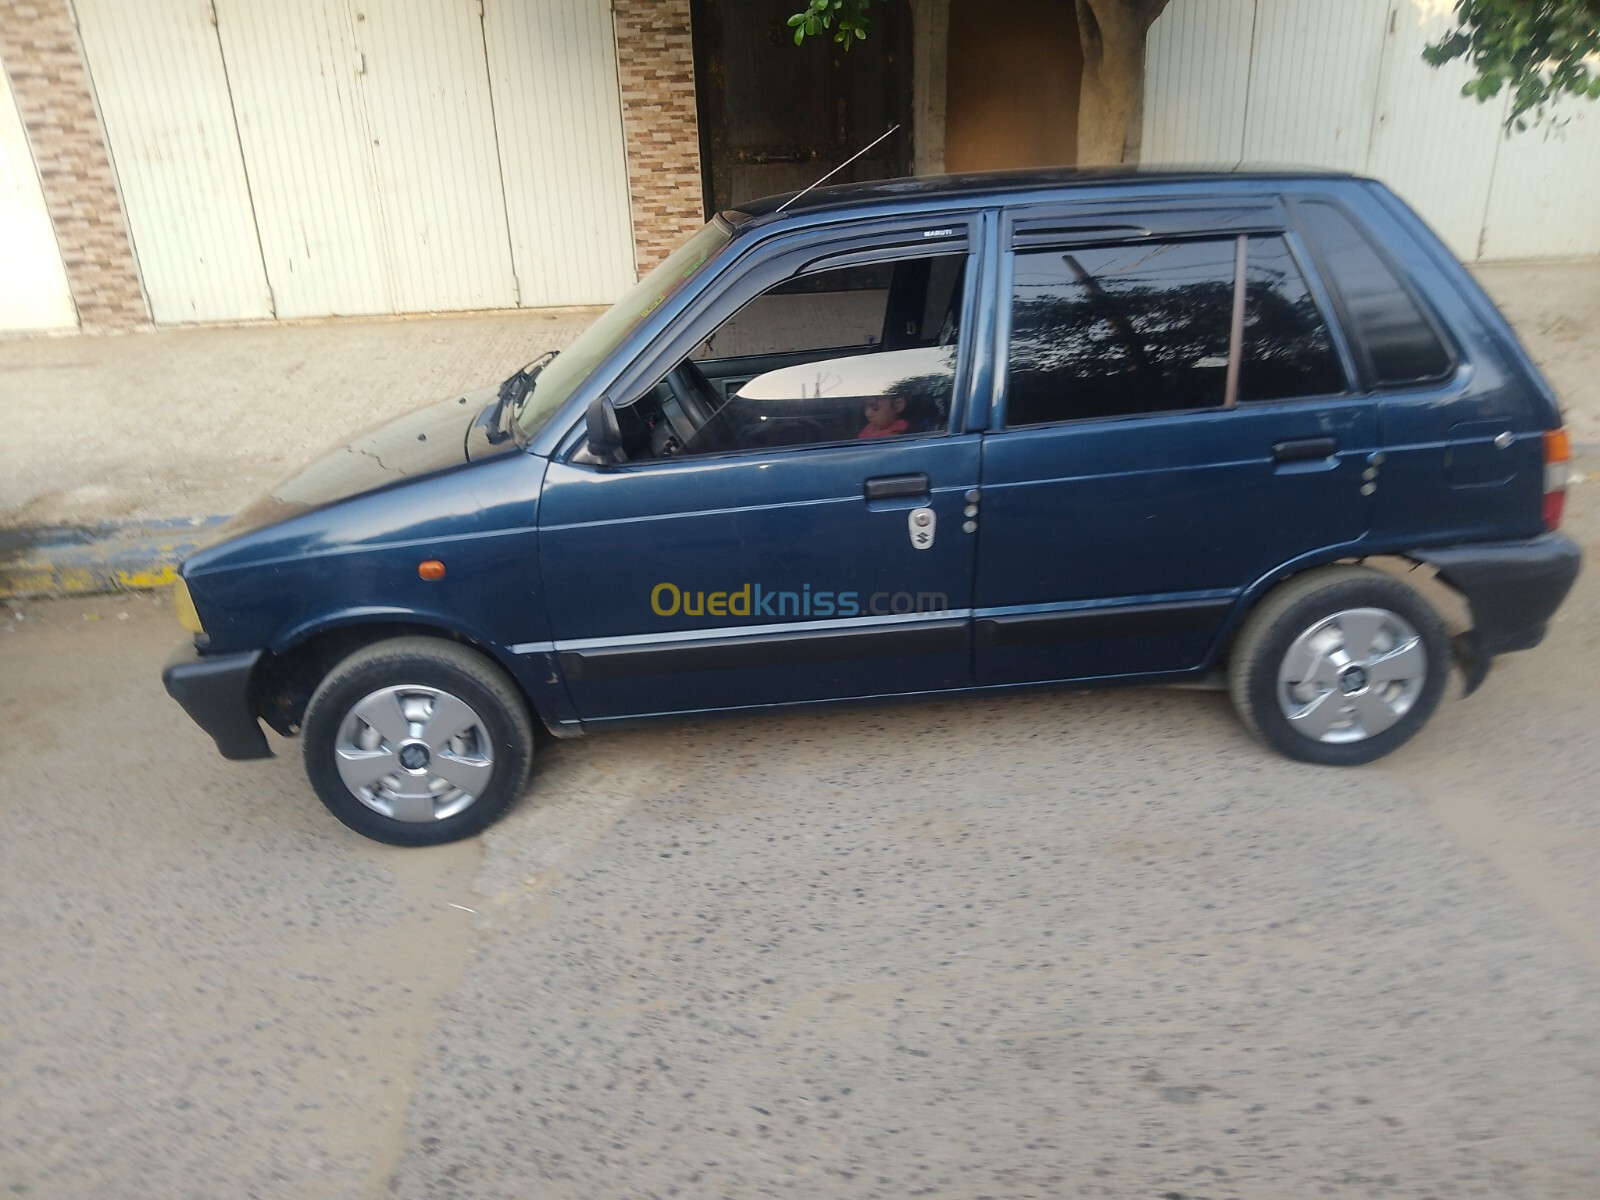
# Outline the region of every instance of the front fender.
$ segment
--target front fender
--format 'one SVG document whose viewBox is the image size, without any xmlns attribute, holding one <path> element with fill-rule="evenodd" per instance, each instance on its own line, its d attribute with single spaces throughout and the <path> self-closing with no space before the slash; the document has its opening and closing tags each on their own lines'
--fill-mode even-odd
<svg viewBox="0 0 1600 1200">
<path fill-rule="evenodd" d="M 498 663 L 518 685 L 537 716 L 555 736 L 570 737 L 583 732 L 555 654 L 549 651 L 549 641 L 507 644 L 495 638 L 490 630 L 456 620 L 454 614 L 428 609 L 367 605 L 320 613 L 280 632 L 269 644 L 268 670 L 280 669 L 274 664 L 293 663 L 298 657 L 328 668 L 326 648 L 322 654 L 310 649 L 323 640 L 344 633 L 351 635 L 336 652 L 341 658 L 352 646 L 403 633 L 429 632 L 471 645 Z M 283 732 L 283 720 L 270 721 Z M 371 637 L 361 637 L 363 630 L 371 631 Z"/>
</svg>

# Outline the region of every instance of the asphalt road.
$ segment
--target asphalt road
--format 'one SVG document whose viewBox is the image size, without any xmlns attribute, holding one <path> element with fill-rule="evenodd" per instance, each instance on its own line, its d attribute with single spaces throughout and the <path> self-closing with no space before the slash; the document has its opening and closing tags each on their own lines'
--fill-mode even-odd
<svg viewBox="0 0 1600 1200">
<path fill-rule="evenodd" d="M 907 1197 L 1474 1197 L 1594 1200 L 1600 1176 L 1600 485 L 1576 486 L 1569 523 L 1592 563 L 1543 648 L 1503 660 L 1478 696 L 1451 695 L 1419 740 L 1378 765 L 1346 772 L 1275 759 L 1247 740 L 1219 694 L 1153 690 L 1037 695 L 662 727 L 549 747 L 527 798 L 481 841 L 427 852 L 366 843 L 327 817 L 302 782 L 293 746 L 272 763 L 225 764 L 160 690 L 156 671 L 178 634 L 163 599 L 139 596 L 0 607 L 0 760 L 6 829 L 0 844 L 0 1195 L 30 1197 Z"/>
</svg>

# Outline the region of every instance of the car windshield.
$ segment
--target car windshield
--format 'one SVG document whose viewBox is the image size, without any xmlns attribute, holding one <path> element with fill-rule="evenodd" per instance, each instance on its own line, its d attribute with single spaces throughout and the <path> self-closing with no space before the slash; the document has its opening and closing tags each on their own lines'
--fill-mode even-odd
<svg viewBox="0 0 1600 1200">
<path fill-rule="evenodd" d="M 628 293 L 586 329 L 582 335 L 539 373 L 535 386 L 515 417 L 523 436 L 535 435 L 587 376 L 666 298 L 680 289 L 733 236 L 733 228 L 718 217 L 688 239 L 637 283 Z"/>
</svg>

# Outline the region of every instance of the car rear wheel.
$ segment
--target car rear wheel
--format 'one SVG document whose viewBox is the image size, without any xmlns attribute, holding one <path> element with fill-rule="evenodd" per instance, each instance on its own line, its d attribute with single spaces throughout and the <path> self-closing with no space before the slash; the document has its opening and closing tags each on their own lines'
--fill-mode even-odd
<svg viewBox="0 0 1600 1200">
<path fill-rule="evenodd" d="M 1446 628 L 1428 603 L 1403 581 L 1367 568 L 1333 567 L 1314 570 L 1278 588 L 1253 612 L 1237 640 L 1230 664 L 1230 691 L 1241 720 L 1256 737 L 1292 759 L 1328 765 L 1355 765 L 1372 761 L 1400 747 L 1418 731 L 1436 708 L 1448 677 L 1451 650 Z"/>
<path fill-rule="evenodd" d="M 511 682 L 499 668 L 473 650 L 440 639 L 422 637 L 387 640 L 353 653 L 328 674 L 311 698 L 302 723 L 306 775 L 326 807 L 348 827 L 383 843 L 411 846 L 441 844 L 476 834 L 498 817 L 520 793 L 531 764 L 534 740 L 528 710 Z"/>
</svg>

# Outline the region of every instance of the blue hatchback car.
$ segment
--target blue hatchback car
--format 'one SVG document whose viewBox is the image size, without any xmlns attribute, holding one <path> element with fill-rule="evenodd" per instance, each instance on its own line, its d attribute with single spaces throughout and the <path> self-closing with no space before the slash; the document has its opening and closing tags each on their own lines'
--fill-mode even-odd
<svg viewBox="0 0 1600 1200">
<path fill-rule="evenodd" d="M 179 612 L 193 634 L 164 669 L 166 687 L 230 759 L 270 755 L 262 724 L 302 739 L 310 783 L 335 816 L 370 838 L 416 846 L 477 833 L 520 794 L 534 757 L 536 725 L 560 738 L 661 716 L 1042 686 L 1218 680 L 1258 739 L 1293 758 L 1323 764 L 1362 764 L 1410 739 L 1436 707 L 1453 662 L 1475 689 L 1496 654 L 1535 646 L 1578 572 L 1578 549 L 1558 534 L 1568 451 L 1555 398 L 1491 302 L 1420 220 L 1380 183 L 1345 176 L 1291 173 L 1028 172 L 852 185 L 753 203 L 713 219 L 559 355 L 547 354 L 496 387 L 442 401 L 364 435 L 276 487 L 183 566 Z"/>
</svg>

